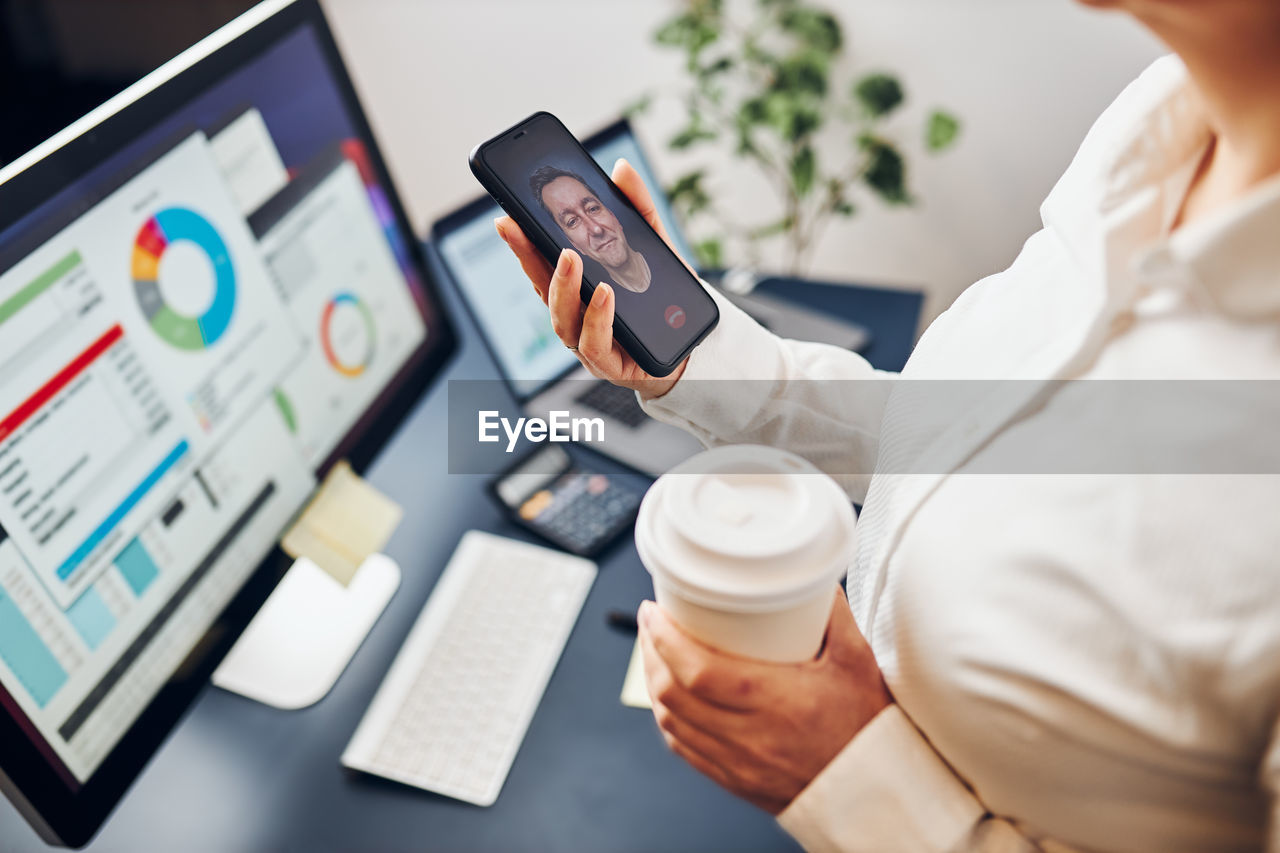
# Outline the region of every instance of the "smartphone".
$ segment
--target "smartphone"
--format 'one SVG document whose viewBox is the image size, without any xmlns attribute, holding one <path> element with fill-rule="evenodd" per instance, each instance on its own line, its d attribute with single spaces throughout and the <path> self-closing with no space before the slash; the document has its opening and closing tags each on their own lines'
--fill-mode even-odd
<svg viewBox="0 0 1280 853">
<path fill-rule="evenodd" d="M 472 172 L 497 203 L 516 221 L 539 251 L 554 265 L 563 249 L 573 249 L 583 258 L 582 300 L 588 302 L 598 282 L 608 282 L 617 296 L 613 335 L 643 370 L 656 377 L 668 376 L 715 326 L 720 316 L 714 301 L 694 275 L 645 220 L 567 128 L 549 112 L 539 112 L 474 148 L 469 159 Z"/>
<path fill-rule="evenodd" d="M 512 521 L 565 550 L 586 557 L 595 557 L 633 525 L 643 493 L 641 488 L 624 480 L 575 464 L 564 450 L 554 445 L 544 445 L 497 476 L 490 484 L 490 492 Z"/>
</svg>

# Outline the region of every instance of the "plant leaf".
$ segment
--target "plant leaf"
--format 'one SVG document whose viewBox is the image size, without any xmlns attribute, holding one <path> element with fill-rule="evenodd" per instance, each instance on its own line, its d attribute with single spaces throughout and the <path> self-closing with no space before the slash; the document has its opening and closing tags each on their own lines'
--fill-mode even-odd
<svg viewBox="0 0 1280 853">
<path fill-rule="evenodd" d="M 768 119 L 768 106 L 765 98 L 759 97 L 753 97 L 743 102 L 736 115 L 737 125 L 742 128 L 765 123 Z"/>
<path fill-rule="evenodd" d="M 828 178 L 826 183 L 827 191 L 831 212 L 847 218 L 853 216 L 856 212 L 855 206 L 845 198 L 845 191 L 848 183 L 847 179 L 835 178 Z"/>
<path fill-rule="evenodd" d="M 787 57 L 778 63 L 770 89 L 779 93 L 811 95 L 819 98 L 824 97 L 828 89 L 829 62 L 823 54 L 812 51 L 802 51 Z"/>
<path fill-rule="evenodd" d="M 856 83 L 853 90 L 854 95 L 870 117 L 879 118 L 887 115 L 903 103 L 905 96 L 899 80 L 894 76 L 883 73 L 875 73 L 864 77 Z"/>
<path fill-rule="evenodd" d="M 665 22 L 654 35 L 655 42 L 664 46 L 683 48 L 688 53 L 688 62 L 691 72 L 697 69 L 697 57 L 704 48 L 718 40 L 721 34 L 720 3 L 715 0 L 696 0 L 690 6 L 688 11 Z"/>
<path fill-rule="evenodd" d="M 685 47 L 691 38 L 691 34 L 696 23 L 690 15 L 683 14 L 664 22 L 654 34 L 653 38 L 658 45 L 673 47 Z"/>
<path fill-rule="evenodd" d="M 627 105 L 623 110 L 623 115 L 625 118 L 632 119 L 648 111 L 652 104 L 652 95 L 646 93 Z"/>
<path fill-rule="evenodd" d="M 929 115 L 926 131 L 926 146 L 930 152 L 939 152 L 951 146 L 959 136 L 960 128 L 960 122 L 954 115 L 940 110 L 936 110 Z"/>
<path fill-rule="evenodd" d="M 842 34 L 840 24 L 833 15 L 823 10 L 792 5 L 783 9 L 779 17 L 779 23 L 783 29 L 800 39 L 806 46 L 827 54 L 837 53 L 842 47 Z"/>
<path fill-rule="evenodd" d="M 686 216 L 692 216 L 709 207 L 711 200 L 703 185 L 706 171 L 698 170 L 682 175 L 667 191 L 668 199 L 672 206 L 683 211 Z"/>
<path fill-rule="evenodd" d="M 698 69 L 698 76 L 705 79 L 730 71 L 734 66 L 734 61 L 732 57 L 728 56 L 723 56 L 712 62 Z"/>
<path fill-rule="evenodd" d="M 798 142 L 815 132 L 822 125 L 822 114 L 818 110 L 805 106 L 797 106 L 790 114 L 784 130 L 784 137 L 790 142 Z"/>
<path fill-rule="evenodd" d="M 749 63 L 759 66 L 767 66 L 772 67 L 776 65 L 778 60 L 772 52 L 765 49 L 755 38 L 749 37 L 744 40 L 742 47 L 743 58 Z"/>
<path fill-rule="evenodd" d="M 673 150 L 684 150 L 699 142 L 717 139 L 717 134 L 703 125 L 699 119 L 695 118 L 693 122 L 670 139 L 667 145 Z"/>
<path fill-rule="evenodd" d="M 774 222 L 751 230 L 748 234 L 749 239 L 754 240 L 764 239 L 776 236 L 785 233 L 793 227 L 794 221 L 792 217 L 788 216 Z"/>
<path fill-rule="evenodd" d="M 803 198 L 812 190 L 816 173 L 816 156 L 814 150 L 809 146 L 804 146 L 798 150 L 790 162 L 789 168 L 792 185 L 797 196 Z"/>
<path fill-rule="evenodd" d="M 899 151 L 889 142 L 868 133 L 859 138 L 859 144 L 868 155 L 868 164 L 862 176 L 863 182 L 887 203 L 892 205 L 911 204 L 913 200 L 906 189 L 906 168 L 904 159 Z"/>
<path fill-rule="evenodd" d="M 785 140 L 790 143 L 797 143 L 817 130 L 822 124 L 822 114 L 810 98 L 774 91 L 764 97 L 762 104 L 766 124 L 777 132 Z"/>
<path fill-rule="evenodd" d="M 700 266 L 711 268 L 720 268 L 724 267 L 723 256 L 723 245 L 720 238 L 712 238 L 696 243 L 693 248 Z"/>
</svg>

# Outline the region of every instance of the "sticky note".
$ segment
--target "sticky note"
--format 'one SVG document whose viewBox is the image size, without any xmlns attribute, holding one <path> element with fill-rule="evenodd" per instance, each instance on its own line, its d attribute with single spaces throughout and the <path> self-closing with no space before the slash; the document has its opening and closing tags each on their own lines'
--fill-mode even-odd
<svg viewBox="0 0 1280 853">
<path fill-rule="evenodd" d="M 381 549 L 394 531 L 403 515 L 402 508 L 355 474 L 344 459 L 336 464 L 293 526 L 286 533 L 281 542 L 282 548 L 293 558 L 306 557 L 345 586 L 349 583 L 364 560 Z"/>
<path fill-rule="evenodd" d="M 636 708 L 651 709 L 652 705 L 648 693 L 645 677 L 642 653 L 639 640 L 637 637 L 631 656 L 620 696 L 621 703 L 625 706 Z"/>
</svg>

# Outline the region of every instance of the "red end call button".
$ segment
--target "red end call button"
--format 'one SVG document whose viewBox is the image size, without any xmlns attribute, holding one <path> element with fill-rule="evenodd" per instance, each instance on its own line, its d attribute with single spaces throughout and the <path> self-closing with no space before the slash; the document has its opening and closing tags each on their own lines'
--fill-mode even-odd
<svg viewBox="0 0 1280 853">
<path fill-rule="evenodd" d="M 679 329 L 686 323 L 686 313 L 682 307 L 675 305 L 671 305 L 666 308 L 665 313 L 665 319 L 668 325 L 674 329 Z"/>
</svg>

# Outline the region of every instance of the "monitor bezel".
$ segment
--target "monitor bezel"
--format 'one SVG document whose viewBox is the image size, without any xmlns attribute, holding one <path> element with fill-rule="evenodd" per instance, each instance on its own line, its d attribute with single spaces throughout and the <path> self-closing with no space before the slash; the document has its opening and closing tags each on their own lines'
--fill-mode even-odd
<svg viewBox="0 0 1280 853">
<path fill-rule="evenodd" d="M 419 304 L 427 330 L 425 339 L 316 471 L 322 477 L 338 460 L 346 458 L 358 472 L 366 469 L 457 350 L 457 338 L 444 303 L 401 202 L 318 0 L 274 0 L 260 5 L 144 79 L 11 166 L 0 171 L 0 232 L 15 224 L 52 195 L 143 134 L 175 110 L 302 27 L 311 27 L 359 138 L 365 143 L 372 166 L 386 193 L 407 252 L 423 290 Z M 96 771 L 78 790 L 72 790 L 17 718 L 0 708 L 0 788 L 46 842 L 80 848 L 91 840 L 186 713 L 213 672 L 292 563 L 277 545 L 266 555 L 230 603 Z"/>
</svg>

